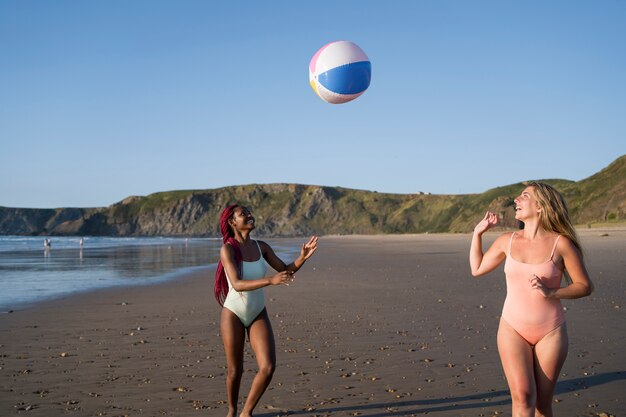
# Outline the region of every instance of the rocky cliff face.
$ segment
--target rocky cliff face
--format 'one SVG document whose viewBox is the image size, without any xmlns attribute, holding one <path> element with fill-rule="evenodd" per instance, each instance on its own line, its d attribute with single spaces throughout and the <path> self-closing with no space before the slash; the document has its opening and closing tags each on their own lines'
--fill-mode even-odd
<svg viewBox="0 0 626 417">
<path fill-rule="evenodd" d="M 502 227 L 516 227 L 513 198 L 523 189 L 523 184 L 515 184 L 490 190 L 482 194 L 461 195 L 389 194 L 342 188 L 292 184 L 266 184 L 228 187 L 210 190 L 177 191 L 158 193 L 143 197 L 129 197 L 120 202 L 104 208 L 25 209 L 0 207 L 0 235 L 97 235 L 120 236 L 218 236 L 219 216 L 224 207 L 235 202 L 250 207 L 257 219 L 257 236 L 300 236 L 304 235 L 447 232 L 470 232 L 487 209 L 500 214 Z M 624 221 L 626 209 L 626 155 L 599 173 L 579 182 L 560 180 L 548 181 L 562 191 L 569 203 L 574 221 L 580 223 Z"/>
<path fill-rule="evenodd" d="M 0 207 L 0 234 L 7 235 L 19 235 L 46 234 L 53 231 L 60 225 L 66 222 L 76 221 L 82 217 L 84 213 L 90 209 L 67 208 L 51 209 L 30 209 L 10 208 Z"/>
</svg>

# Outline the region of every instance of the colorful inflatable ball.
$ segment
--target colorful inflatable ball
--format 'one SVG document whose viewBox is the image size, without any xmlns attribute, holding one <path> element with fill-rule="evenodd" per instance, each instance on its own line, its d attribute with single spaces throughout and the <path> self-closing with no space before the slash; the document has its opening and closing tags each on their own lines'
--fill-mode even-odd
<svg viewBox="0 0 626 417">
<path fill-rule="evenodd" d="M 312 88 L 320 98 L 329 103 L 335 104 L 346 103 L 362 95 L 369 86 L 371 79 L 371 64 L 368 57 L 360 47 L 351 41 L 336 41 L 328 44 L 319 49 L 310 61 L 309 70 L 309 80 Z"/>
</svg>

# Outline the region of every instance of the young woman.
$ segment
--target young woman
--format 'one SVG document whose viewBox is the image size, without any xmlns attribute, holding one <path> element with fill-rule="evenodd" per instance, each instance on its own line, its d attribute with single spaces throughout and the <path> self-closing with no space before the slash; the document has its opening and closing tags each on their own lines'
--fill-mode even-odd
<svg viewBox="0 0 626 417">
<path fill-rule="evenodd" d="M 497 216 L 489 211 L 474 229 L 469 258 L 472 274 L 477 277 L 491 272 L 503 262 L 507 286 L 507 293 L 500 321 L 497 337 L 498 350 L 511 393 L 513 417 L 527 417 L 552 416 L 552 401 L 555 385 L 568 351 L 568 335 L 560 299 L 574 299 L 589 295 L 593 288 L 584 264 L 581 248 L 563 199 L 559 192 L 545 183 L 531 182 L 515 200 L 515 218 L 525 224 L 523 230 L 501 235 L 483 255 L 482 235 L 499 221 Z M 565 270 L 570 278 L 566 286 L 561 287 L 561 278 Z"/>
<path fill-rule="evenodd" d="M 243 355 L 246 331 L 255 355 L 259 370 L 254 379 L 240 417 L 250 417 L 254 409 L 270 382 L 276 365 L 275 344 L 272 328 L 265 306 L 263 287 L 270 285 L 289 285 L 295 278 L 295 274 L 317 249 L 317 237 L 313 236 L 308 242 L 302 245 L 298 258 L 292 263 L 288 265 L 278 258 L 268 243 L 251 239 L 250 234 L 255 227 L 255 219 L 247 208 L 235 204 L 228 207 L 223 211 L 220 221 L 220 227 L 224 243 L 221 249 L 214 290 L 218 302 L 223 306 L 221 314 L 221 331 L 228 367 L 227 377 L 228 417 L 236 417 L 238 397 L 243 368 Z M 267 263 L 279 273 L 271 277 L 266 277 Z"/>
</svg>

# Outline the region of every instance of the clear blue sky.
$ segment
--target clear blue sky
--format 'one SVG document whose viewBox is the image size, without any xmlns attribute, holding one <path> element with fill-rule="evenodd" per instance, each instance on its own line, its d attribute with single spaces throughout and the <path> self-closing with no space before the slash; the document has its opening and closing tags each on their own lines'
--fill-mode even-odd
<svg viewBox="0 0 626 417">
<path fill-rule="evenodd" d="M 336 186 L 397 193 L 426 192 L 452 194 L 481 192 L 490 188 L 530 179 L 559 178 L 579 180 L 593 174 L 626 152 L 626 1 L 383 1 L 254 2 L 232 1 L 52 1 L 2 0 L 0 6 L 0 205 L 15 207 L 107 206 L 128 196 L 183 189 L 205 189 L 238 184 L 283 182 Z M 371 58 L 373 75 L 370 89 L 356 101 L 341 105 L 329 105 L 317 97 L 308 83 L 308 60 L 323 45 L 334 40 L 352 40 Z"/>
</svg>

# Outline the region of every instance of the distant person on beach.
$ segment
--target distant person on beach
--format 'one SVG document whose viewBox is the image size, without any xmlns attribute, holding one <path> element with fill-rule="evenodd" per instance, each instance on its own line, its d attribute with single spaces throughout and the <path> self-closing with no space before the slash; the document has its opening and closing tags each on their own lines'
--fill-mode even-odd
<svg viewBox="0 0 626 417">
<path fill-rule="evenodd" d="M 513 417 L 553 416 L 552 409 L 553 395 L 558 376 L 568 353 L 568 338 L 564 314 L 560 299 L 574 299 L 587 296 L 594 290 L 584 264 L 581 247 L 568 213 L 564 199 L 558 191 L 548 184 L 530 181 L 520 195 L 515 200 L 515 218 L 523 223 L 523 229 L 515 232 L 507 232 L 498 237 L 484 255 L 482 248 L 482 235 L 498 223 L 498 217 L 489 211 L 474 229 L 469 258 L 472 275 L 478 277 L 491 272 L 504 261 L 507 291 L 497 336 L 497 344 L 504 372 L 511 392 Z M 562 275 L 564 271 L 569 275 L 565 286 L 561 287 Z"/>
<path fill-rule="evenodd" d="M 250 234 L 255 227 L 255 219 L 247 208 L 235 204 L 227 207 L 223 212 L 220 219 L 220 228 L 224 243 L 220 252 L 220 260 L 217 267 L 214 291 L 216 299 L 223 307 L 221 313 L 221 333 L 227 361 L 227 379 L 228 417 L 236 417 L 240 384 L 243 372 L 243 355 L 246 331 L 251 346 L 254 352 L 259 369 L 254 379 L 240 416 L 251 417 L 254 409 L 271 381 L 276 363 L 274 335 L 265 305 L 263 287 L 271 285 L 289 285 L 295 278 L 295 274 L 317 249 L 317 237 L 313 236 L 309 241 L 301 246 L 300 254 L 295 261 L 288 265 L 278 258 L 270 246 L 265 242 L 251 239 Z M 278 272 L 275 276 L 266 277 L 267 263 Z"/>
</svg>

